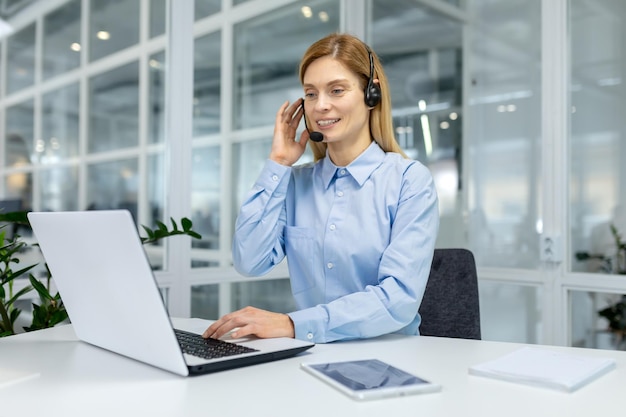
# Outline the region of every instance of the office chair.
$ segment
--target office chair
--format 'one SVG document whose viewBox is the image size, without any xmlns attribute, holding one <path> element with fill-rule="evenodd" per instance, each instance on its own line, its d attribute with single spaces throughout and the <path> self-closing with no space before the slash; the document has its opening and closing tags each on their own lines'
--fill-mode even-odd
<svg viewBox="0 0 626 417">
<path fill-rule="evenodd" d="M 421 316 L 420 335 L 472 339 L 481 339 L 478 285 L 475 261 L 472 252 L 466 249 L 435 249 L 431 270 L 419 312 Z"/>
</svg>

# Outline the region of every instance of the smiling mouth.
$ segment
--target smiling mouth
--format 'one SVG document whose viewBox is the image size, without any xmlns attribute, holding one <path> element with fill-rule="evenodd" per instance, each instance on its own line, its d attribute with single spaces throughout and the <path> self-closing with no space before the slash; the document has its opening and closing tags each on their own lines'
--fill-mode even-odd
<svg viewBox="0 0 626 417">
<path fill-rule="evenodd" d="M 341 120 L 339 119 L 333 119 L 331 120 L 323 120 L 317 121 L 317 125 L 320 127 L 327 127 L 332 125 Z"/>
</svg>

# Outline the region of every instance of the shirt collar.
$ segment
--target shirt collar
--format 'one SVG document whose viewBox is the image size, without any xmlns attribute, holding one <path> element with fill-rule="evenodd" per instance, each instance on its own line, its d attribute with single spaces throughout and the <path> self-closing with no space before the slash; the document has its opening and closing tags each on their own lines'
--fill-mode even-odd
<svg viewBox="0 0 626 417">
<path fill-rule="evenodd" d="M 349 173 L 357 182 L 361 187 L 372 173 L 382 162 L 385 156 L 385 153 L 374 140 L 367 149 L 363 152 L 345 168 Z M 322 162 L 322 167 L 321 174 L 324 185 L 327 189 L 339 168 L 331 161 L 327 151 L 326 155 Z"/>
</svg>

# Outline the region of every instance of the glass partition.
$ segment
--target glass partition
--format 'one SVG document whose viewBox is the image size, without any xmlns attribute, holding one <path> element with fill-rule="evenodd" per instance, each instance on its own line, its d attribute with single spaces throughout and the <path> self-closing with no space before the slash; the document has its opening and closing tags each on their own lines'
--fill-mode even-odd
<svg viewBox="0 0 626 417">
<path fill-rule="evenodd" d="M 44 79 L 47 79 L 74 69 L 79 67 L 82 47 L 81 34 L 81 0 L 74 0 L 69 2 L 45 16 L 43 22 L 43 38 L 42 75 Z"/>
<path fill-rule="evenodd" d="M 220 104 L 221 90 L 221 32 L 206 35 L 195 40 L 194 51 L 194 77 L 193 118 L 193 134 L 194 138 L 205 135 L 219 133 L 220 129 L 220 122 L 221 108 Z"/>
<path fill-rule="evenodd" d="M 625 87 L 626 59 L 621 51 L 624 38 L 624 25 L 626 21 L 626 3 L 608 0 L 600 0 L 593 2 L 570 0 L 571 32 L 571 69 L 571 133 L 569 145 L 570 225 L 572 243 L 571 270 L 580 272 L 619 273 L 616 237 L 621 236 L 621 241 L 626 241 L 626 126 L 623 121 L 626 110 L 626 91 Z"/>
<path fill-rule="evenodd" d="M 540 289 L 532 286 L 517 285 L 512 283 L 500 283 L 484 281 L 479 281 L 481 327 L 481 339 L 486 340 L 494 340 L 508 342 L 531 343 L 540 343 L 542 330 L 542 323 L 540 307 L 541 305 L 542 293 Z"/>
<path fill-rule="evenodd" d="M 78 156 L 79 152 L 79 84 L 75 83 L 43 95 L 41 108 L 42 114 L 41 133 L 36 144 L 36 158 L 43 164 L 55 163 L 69 158 Z"/>
<path fill-rule="evenodd" d="M 468 193 L 468 233 L 470 246 L 480 267 L 539 268 L 539 236 L 542 232 L 541 209 L 542 200 L 540 183 L 541 171 L 541 2 L 511 2 L 507 0 L 498 0 L 487 3 L 474 2 L 472 31 L 470 37 L 470 84 L 468 94 L 468 112 L 465 116 L 468 134 L 469 158 L 469 176 L 463 184 Z"/>
<path fill-rule="evenodd" d="M 107 151 L 138 145 L 139 89 L 139 64 L 135 62 L 93 77 L 89 80 L 89 125 L 88 148 L 89 153 Z"/>
<path fill-rule="evenodd" d="M 626 295 L 621 294 L 580 291 L 569 291 L 569 306 L 571 313 L 571 346 L 579 347 L 618 350 L 626 350 Z"/>
<path fill-rule="evenodd" d="M 149 6 L 150 10 L 149 33 L 150 38 L 162 35 L 166 32 L 166 21 L 167 11 L 166 13 L 167 0 L 151 0 Z"/>
<path fill-rule="evenodd" d="M 273 125 L 276 112 L 285 100 L 294 101 L 303 95 L 297 72 L 299 62 L 307 47 L 316 40 L 339 29 L 339 1 L 309 1 L 305 7 L 301 3 L 287 5 L 271 12 L 236 25 L 234 29 L 234 64 L 233 125 L 235 129 L 243 129 L 261 126 Z"/>
<path fill-rule="evenodd" d="M 126 209 L 130 211 L 136 222 L 138 211 L 138 163 L 136 159 L 128 159 L 109 162 L 94 163 L 87 167 L 87 210 Z"/>
<path fill-rule="evenodd" d="M 195 15 L 195 20 L 199 20 L 207 17 L 219 12 L 221 9 L 221 0 L 195 0 L 195 7 L 194 11 Z"/>
<path fill-rule="evenodd" d="M 38 174 L 39 182 L 38 192 L 42 211 L 62 211 L 81 210 L 85 208 L 80 207 L 78 196 L 79 183 L 78 166 L 64 166 L 60 165 L 41 170 Z"/>
<path fill-rule="evenodd" d="M 10 36 L 7 40 L 6 65 L 6 86 L 5 90 L 8 95 L 22 89 L 33 85 L 35 78 L 35 45 L 36 25 L 32 24 Z"/>
<path fill-rule="evenodd" d="M 5 146 L 5 158 L 4 163 L 6 167 L 16 168 L 31 164 L 34 136 L 34 101 L 33 99 L 8 107 L 5 112 L 5 127 L 6 131 Z"/>
<path fill-rule="evenodd" d="M 463 232 L 461 197 L 462 111 L 462 37 L 464 23 L 453 18 L 433 11 L 417 2 L 407 2 L 403 0 L 373 0 L 372 5 L 372 28 L 369 36 L 372 46 L 382 61 L 390 84 L 396 138 L 407 155 L 426 164 L 432 173 L 438 193 L 441 221 L 437 247 L 452 247 L 465 246 L 465 236 Z"/>
<path fill-rule="evenodd" d="M 220 147 L 216 146 L 195 148 L 192 158 L 192 180 L 191 209 L 194 228 L 202 236 L 202 240 L 192 239 L 192 248 L 209 249 L 219 249 L 220 212 L 221 170 Z"/>
<path fill-rule="evenodd" d="M 89 27 L 89 60 L 94 61 L 131 46 L 137 44 L 139 40 L 139 36 L 140 0 L 131 0 L 101 1 L 91 0 L 90 4 Z"/>
<path fill-rule="evenodd" d="M 148 118 L 149 132 L 148 143 L 164 143 L 165 139 L 165 99 L 166 65 L 164 52 L 160 52 L 150 56 L 149 63 L 149 73 L 148 77 L 149 89 L 149 109 Z"/>
</svg>

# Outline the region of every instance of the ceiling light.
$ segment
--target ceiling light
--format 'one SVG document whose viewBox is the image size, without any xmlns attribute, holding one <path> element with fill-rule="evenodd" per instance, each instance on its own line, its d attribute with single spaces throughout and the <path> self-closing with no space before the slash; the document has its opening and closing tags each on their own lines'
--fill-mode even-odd
<svg viewBox="0 0 626 417">
<path fill-rule="evenodd" d="M 319 18 L 322 22 L 328 22 L 329 20 L 329 16 L 327 12 L 326 12 L 323 11 L 318 14 Z"/>
<path fill-rule="evenodd" d="M 81 50 L 81 45 L 79 43 L 75 42 L 71 44 L 70 49 L 73 51 L 77 52 Z"/>
<path fill-rule="evenodd" d="M 432 138 L 430 129 L 428 115 L 424 114 L 420 116 L 421 125 L 424 141 L 425 152 L 428 157 L 432 154 Z"/>
<path fill-rule="evenodd" d="M 301 8 L 301 12 L 304 17 L 307 18 L 311 18 L 313 14 L 312 11 L 311 7 L 307 6 L 305 6 Z"/>
<path fill-rule="evenodd" d="M 102 40 L 106 40 L 110 39 L 110 33 L 106 31 L 98 31 L 96 35 L 98 39 Z"/>
</svg>

